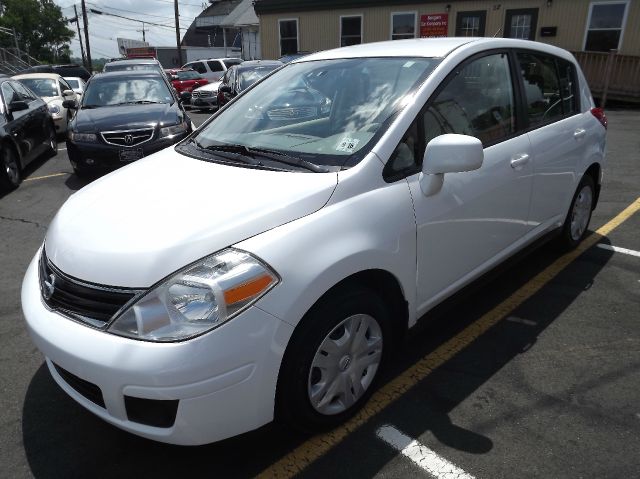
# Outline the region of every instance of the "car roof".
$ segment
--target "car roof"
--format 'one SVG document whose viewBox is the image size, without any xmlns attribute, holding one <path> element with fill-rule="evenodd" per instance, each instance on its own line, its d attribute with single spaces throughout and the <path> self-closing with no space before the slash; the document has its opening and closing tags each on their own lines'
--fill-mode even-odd
<svg viewBox="0 0 640 479">
<path fill-rule="evenodd" d="M 348 58 L 377 57 L 410 57 L 443 58 L 458 49 L 472 44 L 486 49 L 495 48 L 526 48 L 557 55 L 567 58 L 571 56 L 567 51 L 551 45 L 533 41 L 505 38 L 467 37 L 445 37 L 441 38 L 426 38 L 399 40 L 362 44 L 317 52 L 293 61 L 292 63 L 299 63 L 317 60 Z"/>
<path fill-rule="evenodd" d="M 113 71 L 97 73 L 93 75 L 92 80 L 96 79 L 107 78 L 124 77 L 128 78 L 135 77 L 140 77 L 142 78 L 147 77 L 166 78 L 160 71 L 146 70 L 123 70 L 119 71 Z"/>
<path fill-rule="evenodd" d="M 247 69 L 263 66 L 280 66 L 285 64 L 280 61 L 276 60 L 254 60 L 250 61 L 245 61 L 238 65 L 232 66 L 238 70 Z"/>
<path fill-rule="evenodd" d="M 238 60 L 242 61 L 242 59 L 238 57 L 221 57 L 219 58 L 205 58 L 194 60 L 187 62 L 188 63 L 193 63 L 197 61 L 202 61 L 221 60 Z"/>
<path fill-rule="evenodd" d="M 54 73 L 46 73 L 42 72 L 44 73 L 34 73 L 22 74 L 16 75 L 11 78 L 16 79 L 23 79 L 36 78 L 57 79 L 62 78 L 60 74 Z"/>
<path fill-rule="evenodd" d="M 159 60 L 152 58 L 141 58 L 137 59 L 129 59 L 115 60 L 111 62 L 109 62 L 105 65 L 124 64 L 159 64 Z"/>
</svg>

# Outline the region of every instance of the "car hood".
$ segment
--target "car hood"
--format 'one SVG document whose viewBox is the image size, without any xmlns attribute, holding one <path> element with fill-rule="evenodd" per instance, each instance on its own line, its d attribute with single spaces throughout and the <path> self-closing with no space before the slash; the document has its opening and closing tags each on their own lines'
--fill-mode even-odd
<svg viewBox="0 0 640 479">
<path fill-rule="evenodd" d="M 178 108 L 169 104 L 139 104 L 135 105 L 108 106 L 90 109 L 79 109 L 72 126 L 75 131 L 82 132 L 89 132 L 121 130 L 147 127 L 152 124 L 171 125 L 182 122 L 182 115 Z"/>
<path fill-rule="evenodd" d="M 209 91 L 215 91 L 217 92 L 219 87 L 222 82 L 219 80 L 215 81 L 213 81 L 209 83 L 199 87 L 196 89 L 194 89 L 194 91 L 198 90 Z"/>
<path fill-rule="evenodd" d="M 325 205 L 337 185 L 337 173 L 278 172 L 223 165 L 190 158 L 179 154 L 171 147 L 98 179 L 70 197 L 57 213 L 50 226 L 45 239 L 47 257 L 64 273 L 88 282 L 123 287 L 147 287 L 196 260 L 260 233 L 315 212 Z"/>
<path fill-rule="evenodd" d="M 43 101 L 48 104 L 53 104 L 60 103 L 65 100 L 60 96 L 53 96 L 51 97 L 41 97 Z"/>
</svg>

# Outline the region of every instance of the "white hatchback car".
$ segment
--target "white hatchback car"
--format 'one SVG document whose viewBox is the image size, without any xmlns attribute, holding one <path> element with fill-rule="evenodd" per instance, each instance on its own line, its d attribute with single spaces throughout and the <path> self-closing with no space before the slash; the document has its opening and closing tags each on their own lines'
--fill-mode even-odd
<svg viewBox="0 0 640 479">
<path fill-rule="evenodd" d="M 22 305 L 30 333 L 56 382 L 79 403 L 113 425 L 148 438 L 175 444 L 204 444 L 252 430 L 276 418 L 309 430 L 333 426 L 356 412 L 372 393 L 381 368 L 408 329 L 429 309 L 538 238 L 555 231 L 566 246 L 575 246 L 584 236 L 599 193 L 604 162 L 606 116 L 594 104 L 584 76 L 570 53 L 546 44 L 507 39 L 444 38 L 366 44 L 313 54 L 291 63 L 238 96 L 182 143 L 118 170 L 75 193 L 58 212 L 27 271 L 22 288 Z"/>
</svg>

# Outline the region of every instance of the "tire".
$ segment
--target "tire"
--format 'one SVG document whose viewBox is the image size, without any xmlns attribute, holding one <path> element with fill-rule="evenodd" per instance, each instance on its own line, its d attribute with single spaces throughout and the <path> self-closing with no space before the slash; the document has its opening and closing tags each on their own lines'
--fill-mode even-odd
<svg viewBox="0 0 640 479">
<path fill-rule="evenodd" d="M 21 181 L 21 172 L 20 161 L 14 149 L 8 146 L 4 146 L 0 151 L 0 191 L 11 191 L 18 187 Z"/>
<path fill-rule="evenodd" d="M 276 396 L 276 419 L 304 432 L 317 432 L 335 427 L 356 413 L 368 399 L 374 390 L 382 368 L 388 357 L 393 343 L 390 311 L 382 299 L 369 290 L 358 286 L 329 296 L 311 309 L 298 326 L 287 348 L 280 371 Z"/>
<path fill-rule="evenodd" d="M 595 192 L 595 187 L 594 182 L 591 176 L 585 174 L 580 182 L 573 197 L 567 216 L 565 220 L 559 240 L 559 246 L 564 250 L 569 250 L 574 249 L 583 240 L 587 233 L 589 224 L 591 217 L 594 204 Z"/>
<path fill-rule="evenodd" d="M 54 126 L 50 124 L 49 128 L 49 132 L 50 134 L 48 150 L 48 157 L 53 157 L 57 155 L 58 151 L 58 147 L 57 134 Z"/>
</svg>

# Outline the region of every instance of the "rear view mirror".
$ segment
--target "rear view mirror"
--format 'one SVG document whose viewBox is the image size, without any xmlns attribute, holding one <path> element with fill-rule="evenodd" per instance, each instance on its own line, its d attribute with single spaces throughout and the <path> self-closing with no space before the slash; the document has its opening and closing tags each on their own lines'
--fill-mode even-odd
<svg viewBox="0 0 640 479">
<path fill-rule="evenodd" d="M 219 88 L 219 92 L 224 93 L 230 94 L 231 92 L 231 87 L 228 85 L 221 85 Z"/>
<path fill-rule="evenodd" d="M 9 111 L 11 112 L 27 110 L 29 107 L 27 102 L 22 100 L 13 100 L 8 106 Z"/>
<path fill-rule="evenodd" d="M 66 100 L 62 102 L 62 106 L 65 108 L 74 110 L 78 108 L 78 104 L 76 100 Z"/>
<path fill-rule="evenodd" d="M 423 192 L 427 197 L 436 193 L 442 188 L 445 173 L 452 173 L 472 171 L 481 168 L 484 157 L 483 147 L 480 140 L 472 136 L 456 134 L 445 134 L 432 139 L 427 145 L 423 159 L 422 172 L 420 176 L 420 184 Z"/>
</svg>

